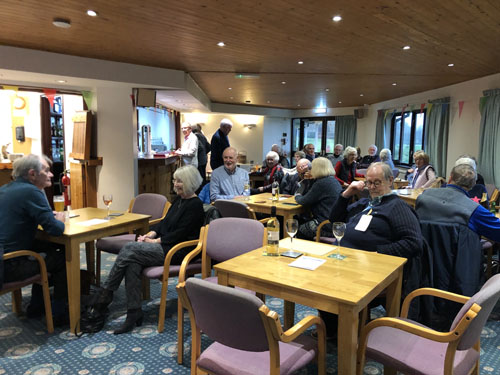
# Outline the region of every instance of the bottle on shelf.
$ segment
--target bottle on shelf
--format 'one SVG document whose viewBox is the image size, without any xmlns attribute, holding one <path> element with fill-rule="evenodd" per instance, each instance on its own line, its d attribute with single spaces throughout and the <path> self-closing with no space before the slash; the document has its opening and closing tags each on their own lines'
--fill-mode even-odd
<svg viewBox="0 0 500 375">
<path fill-rule="evenodd" d="M 279 185 L 278 181 L 274 180 L 272 184 L 272 201 L 274 202 L 278 202 L 279 200 Z"/>
<path fill-rule="evenodd" d="M 271 210 L 271 216 L 267 223 L 268 239 L 268 243 L 267 243 L 265 255 L 270 256 L 279 256 L 279 248 L 280 228 L 280 224 L 276 216 L 276 205 L 273 203 Z"/>
</svg>

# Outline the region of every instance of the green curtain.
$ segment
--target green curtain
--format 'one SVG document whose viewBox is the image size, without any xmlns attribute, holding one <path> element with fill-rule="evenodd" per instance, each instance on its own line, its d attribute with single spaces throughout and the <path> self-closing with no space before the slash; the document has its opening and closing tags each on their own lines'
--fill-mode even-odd
<svg viewBox="0 0 500 375">
<path fill-rule="evenodd" d="M 450 116 L 449 112 L 450 106 L 450 97 L 446 97 L 428 102 L 433 104 L 431 108 L 427 113 L 425 127 L 425 152 L 429 155 L 430 161 L 436 172 L 437 176 L 446 177 L 447 156 L 447 152 Z"/>
<path fill-rule="evenodd" d="M 357 121 L 353 114 L 346 116 L 335 116 L 335 143 L 341 143 L 344 147 L 351 146 L 356 147 L 357 133 Z"/>
<path fill-rule="evenodd" d="M 391 126 L 392 118 L 394 115 L 395 111 L 387 112 L 390 110 L 381 109 L 383 110 L 378 110 L 376 126 L 375 143 L 379 151 L 385 148 L 391 148 L 390 142 L 391 138 Z"/>
<path fill-rule="evenodd" d="M 480 173 L 483 175 L 486 183 L 493 183 L 495 186 L 500 187 L 500 89 L 482 91 L 484 96 L 480 99 L 480 111 L 481 115 L 478 160 Z"/>
</svg>

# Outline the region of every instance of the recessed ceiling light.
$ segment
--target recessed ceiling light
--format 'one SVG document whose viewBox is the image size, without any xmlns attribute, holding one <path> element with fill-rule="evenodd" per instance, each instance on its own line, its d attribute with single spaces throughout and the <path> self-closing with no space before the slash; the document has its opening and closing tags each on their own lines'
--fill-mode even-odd
<svg viewBox="0 0 500 375">
<path fill-rule="evenodd" d="M 282 81 L 281 83 L 282 85 L 286 84 L 286 81 Z"/>
<path fill-rule="evenodd" d="M 360 97 L 363 97 L 364 95 L 365 94 L 360 94 Z"/>
<path fill-rule="evenodd" d="M 53 22 L 52 22 L 54 26 L 61 28 L 66 28 L 66 29 L 71 27 L 71 23 L 70 20 L 59 18 L 54 18 Z"/>
<path fill-rule="evenodd" d="M 272 102 L 269 100 L 267 100 L 268 105 L 270 103 Z"/>
<path fill-rule="evenodd" d="M 391 84 L 394 86 L 396 86 L 398 84 L 395 82 Z"/>
<path fill-rule="evenodd" d="M 298 104 L 296 105 L 299 107 L 302 105 Z"/>
<path fill-rule="evenodd" d="M 56 80 L 57 83 L 65 83 L 68 81 L 64 80 Z"/>
<path fill-rule="evenodd" d="M 342 104 L 342 101 L 337 102 L 340 104 Z"/>
<path fill-rule="evenodd" d="M 331 90 L 328 88 L 326 88 L 325 91 L 328 92 Z"/>
<path fill-rule="evenodd" d="M 221 41 L 222 42 L 218 42 L 217 45 L 220 47 L 224 47 L 225 45 L 225 43 Z"/>
<path fill-rule="evenodd" d="M 404 50 L 409 50 L 411 47 L 409 45 L 407 45 L 401 48 Z"/>
<path fill-rule="evenodd" d="M 331 19 L 335 22 L 338 22 L 342 20 L 342 17 L 340 15 L 336 15 Z"/>
<path fill-rule="evenodd" d="M 230 99 L 234 99 L 234 97 L 230 97 Z"/>
<path fill-rule="evenodd" d="M 95 17 L 99 14 L 95 11 L 90 9 L 88 10 L 87 11 L 87 15 L 93 17 Z"/>
<path fill-rule="evenodd" d="M 455 65 L 453 63 L 449 63 L 448 66 L 448 67 L 452 67 Z"/>
<path fill-rule="evenodd" d="M 298 61 L 299 66 L 300 65 L 304 64 L 304 62 L 302 61 Z"/>
<path fill-rule="evenodd" d="M 232 87 L 229 87 L 228 90 L 232 90 Z"/>
</svg>

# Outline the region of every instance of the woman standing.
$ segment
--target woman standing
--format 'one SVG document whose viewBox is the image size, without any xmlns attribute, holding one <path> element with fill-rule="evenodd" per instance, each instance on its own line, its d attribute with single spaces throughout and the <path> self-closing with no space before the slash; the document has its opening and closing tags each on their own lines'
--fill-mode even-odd
<svg viewBox="0 0 500 375">
<path fill-rule="evenodd" d="M 113 292 L 118 289 L 123 278 L 125 278 L 125 284 L 127 300 L 127 317 L 122 326 L 115 330 L 113 334 L 119 334 L 131 331 L 135 325 L 139 326 L 142 324 L 143 314 L 141 307 L 141 280 L 142 270 L 147 267 L 163 265 L 165 256 L 172 247 L 180 242 L 197 239 L 204 219 L 203 203 L 194 193 L 201 183 L 202 179 L 197 169 L 193 165 L 178 168 L 174 174 L 174 189 L 177 194 L 165 218 L 151 229 L 146 235 L 138 236 L 137 241 L 128 243 L 121 249 L 106 281 L 103 290 L 97 300 L 96 307 L 99 311 L 104 312 L 113 299 Z M 172 257 L 171 264 L 180 265 L 184 257 L 191 249 L 187 248 L 179 251 Z"/>
<path fill-rule="evenodd" d="M 335 176 L 337 180 L 343 188 L 347 188 L 354 179 L 356 177 L 363 177 L 363 175 L 356 173 L 356 159 L 358 155 L 357 151 L 354 147 L 348 146 L 344 152 L 344 159 L 336 164 L 335 168 L 336 176 Z"/>
</svg>

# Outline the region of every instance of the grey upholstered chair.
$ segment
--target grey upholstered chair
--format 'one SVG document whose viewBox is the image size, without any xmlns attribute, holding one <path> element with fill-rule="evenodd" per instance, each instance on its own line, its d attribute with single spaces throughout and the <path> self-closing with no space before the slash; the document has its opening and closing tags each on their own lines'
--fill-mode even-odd
<svg viewBox="0 0 500 375">
<path fill-rule="evenodd" d="M 363 373 L 364 362 L 366 357 L 381 363 L 388 368 L 407 374 L 435 374 L 452 375 L 479 374 L 479 359 L 480 351 L 479 340 L 482 328 L 500 296 L 500 273 L 489 279 L 479 291 L 471 297 L 467 297 L 431 288 L 423 288 L 410 293 L 404 301 L 400 318 L 379 318 L 366 325 L 363 329 L 358 352 L 358 375 Z M 406 318 L 411 300 L 419 295 L 430 295 L 464 304 L 456 316 L 448 332 L 442 332 L 436 331 Z"/>
<path fill-rule="evenodd" d="M 191 278 L 177 286 L 178 295 L 189 312 L 192 330 L 191 373 L 206 372 L 212 374 L 253 375 L 266 374 L 279 375 L 291 374 L 300 369 L 316 358 L 318 362 L 318 374 L 326 374 L 325 351 L 326 344 L 324 322 L 317 316 L 307 316 L 286 332 L 283 331 L 278 314 L 267 307 L 259 298 L 243 291 L 197 279 Z M 215 341 L 201 353 L 201 331 Z M 302 333 L 314 324 L 317 328 L 318 340 Z"/>
<path fill-rule="evenodd" d="M 218 210 L 222 217 L 231 217 L 256 219 L 255 212 L 249 207 L 245 203 L 238 201 L 221 199 L 217 199 L 213 204 Z"/>
<path fill-rule="evenodd" d="M 128 212 L 148 215 L 152 216 L 148 224 L 152 225 L 158 223 L 164 218 L 170 206 L 170 204 L 165 196 L 158 194 L 148 193 L 144 193 L 131 200 L 129 207 Z M 114 254 L 118 254 L 122 247 L 128 242 L 135 241 L 136 235 L 132 233 L 128 234 L 106 237 L 97 240 L 96 245 L 96 284 L 100 285 L 101 256 L 101 252 L 106 252 Z"/>
<path fill-rule="evenodd" d="M 20 250 L 3 254 L 3 261 L 5 261 L 19 257 L 26 256 L 32 256 L 38 261 L 40 269 L 40 274 L 38 274 L 23 280 L 13 282 L 3 283 L 0 289 L 0 295 L 12 292 L 12 309 L 17 314 L 21 314 L 21 288 L 36 283 L 41 284 L 42 288 L 45 308 L 46 322 L 48 332 L 53 333 L 54 329 L 51 305 L 47 270 L 44 259 L 40 254 L 27 250 Z"/>
<path fill-rule="evenodd" d="M 198 246 L 184 258 L 179 275 L 179 283 L 183 282 L 187 279 L 189 272 L 189 268 L 193 263 L 201 255 L 202 278 L 213 283 L 218 283 L 217 277 L 212 275 L 212 261 L 218 262 L 222 262 L 266 245 L 267 243 L 267 231 L 263 224 L 256 220 L 252 220 L 241 218 L 221 218 L 213 221 L 205 227 L 201 242 L 201 246 Z M 178 359 L 178 363 L 182 363 L 183 357 L 183 318 L 178 318 Z M 178 309 L 178 316 L 183 317 L 183 307 L 179 300 Z"/>
</svg>

